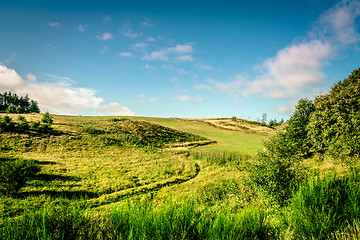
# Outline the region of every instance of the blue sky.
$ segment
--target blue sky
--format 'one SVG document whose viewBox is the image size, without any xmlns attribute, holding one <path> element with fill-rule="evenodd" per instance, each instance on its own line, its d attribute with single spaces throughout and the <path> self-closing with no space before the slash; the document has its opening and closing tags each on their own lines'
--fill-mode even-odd
<svg viewBox="0 0 360 240">
<path fill-rule="evenodd" d="M 57 114 L 86 115 L 129 115 L 167 117 L 236 117 L 255 120 L 267 112 L 268 118 L 288 119 L 299 99 L 304 97 L 313 98 L 321 92 L 326 92 L 333 83 L 346 77 L 360 64 L 359 31 L 360 1 L 310 0 L 288 1 L 283 0 L 235 1 L 176 1 L 55 1 L 17 1 L 0 1 L 0 91 L 13 91 L 20 95 L 29 94 L 30 98 L 37 100 L 42 111 Z"/>
</svg>

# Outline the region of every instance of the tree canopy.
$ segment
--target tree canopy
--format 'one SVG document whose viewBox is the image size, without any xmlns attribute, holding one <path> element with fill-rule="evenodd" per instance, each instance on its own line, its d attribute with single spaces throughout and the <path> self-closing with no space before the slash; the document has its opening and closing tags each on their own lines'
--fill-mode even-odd
<svg viewBox="0 0 360 240">
<path fill-rule="evenodd" d="M 27 95 L 19 97 L 16 93 L 13 93 L 9 91 L 10 92 L 4 92 L 2 95 L 0 92 L 0 112 L 15 113 L 29 113 L 33 112 L 36 113 L 40 113 L 40 110 L 36 101 L 30 99 Z"/>
</svg>

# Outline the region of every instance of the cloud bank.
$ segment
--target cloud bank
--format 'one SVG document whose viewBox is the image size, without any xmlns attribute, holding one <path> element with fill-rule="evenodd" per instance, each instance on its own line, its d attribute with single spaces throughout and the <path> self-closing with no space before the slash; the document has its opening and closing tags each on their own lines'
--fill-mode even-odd
<svg viewBox="0 0 360 240">
<path fill-rule="evenodd" d="M 127 107 L 114 102 L 107 105 L 103 104 L 104 99 L 96 96 L 96 91 L 92 89 L 72 87 L 72 80 L 66 77 L 57 77 L 59 76 L 49 74 L 49 82 L 37 82 L 36 76 L 32 74 L 28 74 L 25 80 L 14 70 L 0 64 L 0 92 L 12 91 L 21 96 L 28 94 L 30 98 L 38 102 L 39 107 L 43 112 L 47 111 L 54 114 L 77 115 L 134 115 L 136 114 Z"/>
</svg>

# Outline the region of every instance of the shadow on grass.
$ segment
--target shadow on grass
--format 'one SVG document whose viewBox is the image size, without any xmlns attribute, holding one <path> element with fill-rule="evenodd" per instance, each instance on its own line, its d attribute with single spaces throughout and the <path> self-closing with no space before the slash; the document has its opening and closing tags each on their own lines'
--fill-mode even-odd
<svg viewBox="0 0 360 240">
<path fill-rule="evenodd" d="M 79 177 L 69 176 L 58 175 L 48 174 L 36 174 L 32 179 L 32 180 L 49 181 L 61 180 L 62 181 L 79 181 L 80 179 Z"/>
<path fill-rule="evenodd" d="M 21 199 L 29 197 L 46 195 L 52 198 L 56 198 L 73 199 L 88 199 L 95 198 L 99 197 L 99 194 L 93 192 L 85 191 L 63 191 L 49 190 L 46 190 L 42 191 L 34 191 L 22 192 L 18 193 L 13 197 Z"/>
</svg>

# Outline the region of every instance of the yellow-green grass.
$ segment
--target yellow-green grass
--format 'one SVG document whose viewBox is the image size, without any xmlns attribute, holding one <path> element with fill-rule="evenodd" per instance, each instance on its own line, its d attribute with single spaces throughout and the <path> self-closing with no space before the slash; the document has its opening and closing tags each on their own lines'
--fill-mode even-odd
<svg viewBox="0 0 360 240">
<path fill-rule="evenodd" d="M 198 149 L 209 151 L 225 151 L 234 152 L 251 153 L 255 153 L 263 148 L 263 141 L 269 137 L 255 134 L 247 134 L 239 132 L 227 130 L 222 129 L 207 125 L 206 123 L 194 121 L 190 121 L 172 118 L 158 118 L 140 117 L 136 117 L 136 119 L 140 119 L 156 123 L 179 130 L 199 135 L 215 141 L 218 143 L 199 147 Z"/>
</svg>

